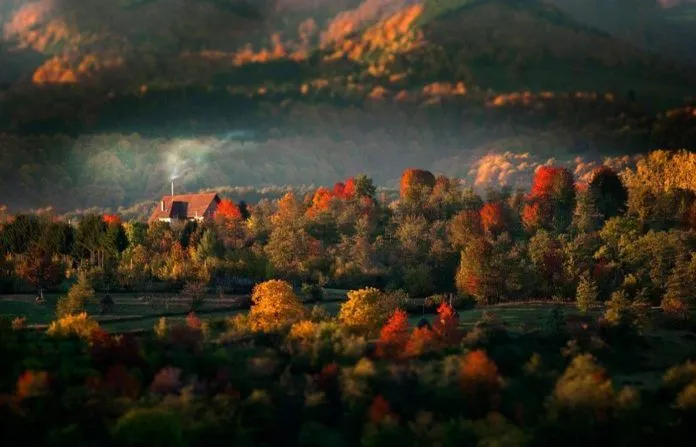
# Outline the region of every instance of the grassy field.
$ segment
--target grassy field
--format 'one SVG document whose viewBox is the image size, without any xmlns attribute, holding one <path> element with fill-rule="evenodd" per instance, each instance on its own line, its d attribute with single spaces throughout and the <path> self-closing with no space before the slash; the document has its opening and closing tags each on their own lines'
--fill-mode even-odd
<svg viewBox="0 0 696 447">
<path fill-rule="evenodd" d="M 163 296 L 147 302 L 135 295 L 125 294 L 112 295 L 115 303 L 112 312 L 100 316 L 99 304 L 88 304 L 87 311 L 97 319 L 103 327 L 112 332 L 128 331 L 152 328 L 158 319 L 165 316 L 174 320 L 184 318 L 187 310 L 186 301 L 173 297 L 165 300 Z M 527 326 L 543 325 L 548 318 L 553 306 L 542 304 L 521 304 L 472 309 L 460 311 L 460 323 L 462 327 L 471 328 L 487 312 L 494 315 L 514 330 Z M 25 316 L 29 325 L 46 325 L 55 319 L 55 304 L 59 296 L 46 295 L 46 304 L 40 305 L 36 304 L 31 295 L 9 295 L 0 297 L 0 314 L 10 318 Z M 202 319 L 222 318 L 248 312 L 248 310 L 239 308 L 240 300 L 245 297 L 229 297 L 221 298 L 211 295 L 198 313 Z M 338 291 L 332 291 L 329 295 L 331 300 L 317 304 L 332 315 L 337 315 L 340 310 L 342 293 Z M 433 314 L 412 314 L 409 320 L 413 327 L 423 318 L 432 321 Z M 574 308 L 566 308 L 566 314 L 575 312 Z"/>
</svg>

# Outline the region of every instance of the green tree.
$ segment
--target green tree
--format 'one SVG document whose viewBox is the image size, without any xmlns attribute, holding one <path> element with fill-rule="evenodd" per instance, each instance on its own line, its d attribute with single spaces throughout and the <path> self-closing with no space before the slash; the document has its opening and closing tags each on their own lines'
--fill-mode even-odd
<svg viewBox="0 0 696 447">
<path fill-rule="evenodd" d="M 364 174 L 360 174 L 354 177 L 355 189 L 355 193 L 356 197 L 368 197 L 374 199 L 376 192 L 376 188 L 373 182 L 373 180 Z"/>
<path fill-rule="evenodd" d="M 71 288 L 66 296 L 59 299 L 56 310 L 57 314 L 60 318 L 70 315 L 75 315 L 84 311 L 87 303 L 94 298 L 95 293 L 85 272 L 80 272 L 78 276 L 78 280 Z"/>
<path fill-rule="evenodd" d="M 183 447 L 187 445 L 178 419 L 174 414 L 161 409 L 133 408 L 127 412 L 117 421 L 113 431 L 113 436 L 119 445 L 126 447 L 138 447 L 142 446 L 157 447 Z"/>
<path fill-rule="evenodd" d="M 599 214 L 605 219 L 617 216 L 625 212 L 628 198 L 628 192 L 620 178 L 614 171 L 607 167 L 601 167 L 593 172 L 588 188 L 588 194 L 591 198 Z"/>
<path fill-rule="evenodd" d="M 78 224 L 75 236 L 75 247 L 76 253 L 80 258 L 88 257 L 92 265 L 101 265 L 100 259 L 107 229 L 107 225 L 100 215 L 86 215 Z"/>
<path fill-rule="evenodd" d="M 632 321 L 631 308 L 631 302 L 626 295 L 625 291 L 621 290 L 618 290 L 612 293 L 610 300 L 606 304 L 606 308 L 604 318 L 607 322 L 614 326 L 630 325 Z"/>
<path fill-rule="evenodd" d="M 597 202 L 595 196 L 588 191 L 578 194 L 573 219 L 573 227 L 578 231 L 582 233 L 588 233 L 597 230 L 601 227 L 602 216 L 597 206 Z"/>
<path fill-rule="evenodd" d="M 598 295 L 598 289 L 597 284 L 593 281 L 589 275 L 583 275 L 581 278 L 577 287 L 576 296 L 576 303 L 578 308 L 582 314 L 586 314 L 597 301 Z"/>
<path fill-rule="evenodd" d="M 696 286 L 694 286 L 694 276 L 690 270 L 690 264 L 685 257 L 680 257 L 672 271 L 667 281 L 666 290 L 661 302 L 661 308 L 667 315 L 680 320 L 687 320 L 689 317 L 689 311 L 696 292 Z"/>
<path fill-rule="evenodd" d="M 145 245 L 147 237 L 148 229 L 148 225 L 144 223 L 136 221 L 132 221 L 124 225 L 125 230 L 127 237 L 128 242 L 128 246 Z"/>
<path fill-rule="evenodd" d="M 202 263 L 211 258 L 220 258 L 224 253 L 224 248 L 220 242 L 215 232 L 211 230 L 205 230 L 198 245 L 195 253 L 197 262 Z"/>
</svg>

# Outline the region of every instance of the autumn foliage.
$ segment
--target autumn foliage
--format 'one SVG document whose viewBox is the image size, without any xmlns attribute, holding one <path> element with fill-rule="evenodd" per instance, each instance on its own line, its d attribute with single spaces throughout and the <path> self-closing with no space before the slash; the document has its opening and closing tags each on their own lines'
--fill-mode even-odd
<svg viewBox="0 0 696 447">
<path fill-rule="evenodd" d="M 120 224 L 121 222 L 120 216 L 116 214 L 105 214 L 103 217 L 103 221 L 108 225 L 116 224 Z"/>
<path fill-rule="evenodd" d="M 48 373 L 44 371 L 35 371 L 27 370 L 18 379 L 16 387 L 16 394 L 18 398 L 22 399 L 34 397 L 39 397 L 46 394 L 49 390 L 49 380 Z"/>
<path fill-rule="evenodd" d="M 491 202 L 484 204 L 480 212 L 482 226 L 485 232 L 495 234 L 504 230 L 506 226 L 505 217 L 505 210 L 503 204 L 499 202 Z"/>
<path fill-rule="evenodd" d="M 252 295 L 252 307 L 249 315 L 251 328 L 256 331 L 265 331 L 270 332 L 290 325 L 302 319 L 305 314 L 305 309 L 293 290 L 292 285 L 284 281 L 278 280 L 271 280 L 258 284 L 254 289 Z"/>
<path fill-rule="evenodd" d="M 378 394 L 373 400 L 368 411 L 369 420 L 373 423 L 378 424 L 388 419 L 395 419 L 396 415 L 392 411 L 391 407 L 389 403 L 385 398 Z"/>
<path fill-rule="evenodd" d="M 405 355 L 409 357 L 416 357 L 435 350 L 438 348 L 438 342 L 436 333 L 430 328 L 426 326 L 414 329 L 409 338 L 405 350 Z"/>
<path fill-rule="evenodd" d="M 216 211 L 215 216 L 219 218 L 230 219 L 242 219 L 242 214 L 240 208 L 232 201 L 228 199 L 223 199 L 219 204 Z"/>
<path fill-rule="evenodd" d="M 437 316 L 433 324 L 433 330 L 445 346 L 457 345 L 460 340 L 460 332 L 458 328 L 459 322 L 459 318 L 454 308 L 444 301 L 437 309 Z"/>
<path fill-rule="evenodd" d="M 481 350 L 476 350 L 466 354 L 461 361 L 459 373 L 460 385 L 464 393 L 475 408 L 485 408 L 495 404 L 502 388 L 503 383 L 496 364 L 489 358 L 485 351 Z"/>
<path fill-rule="evenodd" d="M 400 186 L 400 191 L 401 197 L 406 197 L 411 189 L 414 187 L 425 187 L 434 188 L 436 183 L 436 179 L 432 172 L 424 170 L 411 168 L 404 171 L 401 177 Z"/>
<path fill-rule="evenodd" d="M 408 328 L 409 330 L 408 315 L 404 310 L 397 309 L 386 324 L 382 328 L 380 332 L 380 337 L 377 343 L 377 355 L 381 357 L 396 357 L 403 353 L 409 338 Z"/>
<path fill-rule="evenodd" d="M 332 201 L 337 200 L 345 201 L 355 198 L 356 194 L 356 186 L 355 179 L 352 177 L 343 182 L 337 182 L 332 189 L 321 187 L 316 190 L 312 198 L 311 204 L 307 212 L 311 216 L 315 216 L 323 212 L 329 211 Z"/>
<path fill-rule="evenodd" d="M 542 166 L 536 171 L 527 203 L 524 207 L 522 213 L 522 222 L 527 230 L 531 231 L 541 228 L 554 228 L 562 231 L 570 224 L 575 200 L 575 188 L 573 175 L 567 169 L 549 166 Z"/>
</svg>

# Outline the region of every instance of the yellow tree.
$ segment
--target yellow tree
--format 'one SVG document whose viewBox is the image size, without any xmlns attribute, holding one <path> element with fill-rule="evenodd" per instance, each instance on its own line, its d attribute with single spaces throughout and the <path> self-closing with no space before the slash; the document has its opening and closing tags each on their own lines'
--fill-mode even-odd
<svg viewBox="0 0 696 447">
<path fill-rule="evenodd" d="M 342 324 L 351 328 L 363 330 L 369 333 L 376 333 L 379 329 L 387 320 L 392 315 L 398 304 L 394 298 L 374 288 L 363 288 L 365 289 L 351 291 L 347 293 L 348 301 L 342 305 L 339 315 L 339 319 Z"/>
<path fill-rule="evenodd" d="M 303 319 L 305 315 L 305 308 L 295 294 L 291 285 L 287 282 L 280 280 L 271 280 L 258 284 L 254 289 L 252 295 L 252 305 L 249 317 L 252 330 L 268 332 L 274 331 L 290 325 Z"/>
</svg>

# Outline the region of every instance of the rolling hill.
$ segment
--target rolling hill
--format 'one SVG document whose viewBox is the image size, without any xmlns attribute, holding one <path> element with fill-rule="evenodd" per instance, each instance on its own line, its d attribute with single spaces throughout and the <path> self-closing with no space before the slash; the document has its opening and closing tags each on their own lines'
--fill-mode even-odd
<svg viewBox="0 0 696 447">
<path fill-rule="evenodd" d="M 53 205 L 62 210 L 100 206 L 115 209 L 166 194 L 171 158 L 200 160 L 200 166 L 181 181 L 187 190 L 230 185 L 330 184 L 362 170 L 381 184 L 392 185 L 404 167 L 418 166 L 451 175 L 479 178 L 478 172 L 508 172 L 553 158 L 562 163 L 639 153 L 658 147 L 696 147 L 696 112 L 684 98 L 696 91 L 688 67 L 596 26 L 553 2 L 530 0 L 268 0 L 251 3 L 240 0 L 125 0 L 108 3 L 108 14 L 98 15 L 98 0 L 45 0 L 16 3 L 0 12 L 6 39 L 0 54 L 13 64 L 0 84 L 0 131 L 2 195 L 0 200 L 16 209 Z"/>
</svg>

